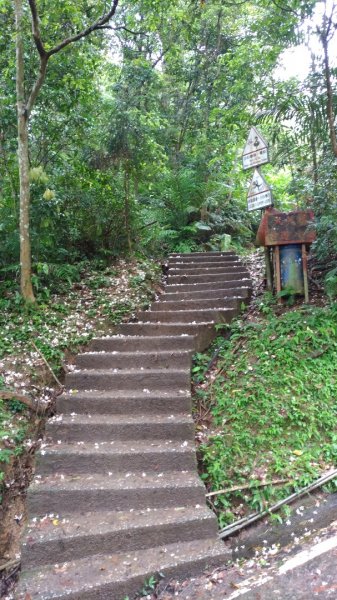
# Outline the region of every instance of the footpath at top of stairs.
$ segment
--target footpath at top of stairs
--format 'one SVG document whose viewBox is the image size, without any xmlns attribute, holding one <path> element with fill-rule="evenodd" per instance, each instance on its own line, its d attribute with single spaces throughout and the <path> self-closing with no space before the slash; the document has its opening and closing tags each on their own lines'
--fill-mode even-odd
<svg viewBox="0 0 337 600">
<path fill-rule="evenodd" d="M 112 335 L 92 340 L 89 350 L 78 355 L 74 368 L 66 376 L 66 391 L 57 400 L 57 415 L 46 424 L 46 441 L 38 455 L 36 476 L 28 492 L 30 527 L 25 536 L 22 557 L 22 573 L 15 598 L 21 600 L 121 600 L 137 592 L 147 578 L 157 573 L 186 577 L 206 568 L 223 564 L 230 556 L 224 544 L 216 539 L 216 516 L 206 507 L 204 484 L 198 476 L 194 437 L 195 429 L 191 413 L 191 386 L 190 373 L 192 352 L 205 349 L 216 335 L 215 324 L 231 321 L 249 299 L 251 285 L 248 271 L 233 252 L 171 254 L 168 265 L 168 282 L 162 295 L 147 311 L 139 311 L 135 318 L 138 322 L 121 323 Z"/>
</svg>

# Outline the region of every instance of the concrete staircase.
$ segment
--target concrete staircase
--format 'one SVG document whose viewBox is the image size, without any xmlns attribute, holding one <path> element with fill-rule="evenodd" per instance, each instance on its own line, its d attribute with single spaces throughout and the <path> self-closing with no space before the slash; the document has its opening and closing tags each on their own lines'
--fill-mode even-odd
<svg viewBox="0 0 337 600">
<path fill-rule="evenodd" d="M 117 335 L 93 340 L 89 351 L 77 357 L 76 370 L 66 375 L 67 392 L 58 399 L 57 416 L 49 420 L 46 433 L 48 442 L 39 453 L 36 477 L 28 492 L 29 525 L 22 546 L 22 573 L 15 597 L 19 599 L 39 600 L 58 599 L 94 600 L 98 599 L 121 600 L 136 593 L 151 575 L 163 573 L 167 576 L 186 576 L 223 563 L 229 557 L 223 544 L 217 540 L 217 520 L 205 503 L 205 487 L 197 475 L 193 421 L 191 415 L 190 370 L 192 353 L 206 348 L 216 334 L 214 324 L 231 320 L 249 298 L 251 285 L 248 273 L 234 254 L 214 252 L 170 256 L 166 291 L 147 311 L 138 313 L 138 322 L 119 325 Z"/>
</svg>

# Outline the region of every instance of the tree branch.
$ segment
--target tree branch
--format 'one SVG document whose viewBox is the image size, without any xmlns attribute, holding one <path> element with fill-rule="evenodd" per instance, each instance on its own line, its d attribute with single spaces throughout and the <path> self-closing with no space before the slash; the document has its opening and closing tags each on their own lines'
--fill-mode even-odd
<svg viewBox="0 0 337 600">
<path fill-rule="evenodd" d="M 135 36 L 140 35 L 148 36 L 148 33 L 144 31 L 134 31 L 130 29 L 125 26 L 119 26 L 117 27 L 111 27 L 114 31 L 118 31 L 122 30 Z"/>
<path fill-rule="evenodd" d="M 335 7 L 333 4 L 331 11 L 331 13 L 329 17 L 327 17 L 327 27 L 326 31 L 327 39 L 330 34 L 333 23 L 333 19 Z"/>
<path fill-rule="evenodd" d="M 39 18 L 36 4 L 35 0 L 28 0 L 32 16 L 32 32 L 36 47 L 41 58 L 45 57 L 46 53 L 42 40 L 41 35 L 39 24 Z"/>
<path fill-rule="evenodd" d="M 280 4 L 274 0 L 272 0 L 273 4 L 282 11 L 294 14 L 297 17 L 299 17 L 299 13 L 294 10 L 291 8 L 287 6 L 284 6 Z"/>
<path fill-rule="evenodd" d="M 162 51 L 159 56 L 156 60 L 152 62 L 151 67 L 154 68 L 155 68 L 158 63 L 160 62 L 165 55 L 170 49 L 170 47 L 167 48 L 162 50 Z"/>
<path fill-rule="evenodd" d="M 64 48 L 70 44 L 90 35 L 93 31 L 101 29 L 111 18 L 115 14 L 118 4 L 119 0 L 113 0 L 110 10 L 99 19 L 90 26 L 78 33 L 65 39 L 58 44 L 47 53 L 48 58 L 57 53 Z"/>
<path fill-rule="evenodd" d="M 39 349 L 34 342 L 32 342 L 32 346 L 33 346 L 35 350 L 40 356 L 56 382 L 63 391 L 64 387 L 62 383 L 61 383 L 56 375 L 53 370 L 49 363 L 43 354 Z"/>
<path fill-rule="evenodd" d="M 28 118 L 30 115 L 36 99 L 45 79 L 46 75 L 48 59 L 47 53 L 43 55 L 40 55 L 40 65 L 39 74 L 35 82 L 26 105 L 27 113 Z"/>
<path fill-rule="evenodd" d="M 46 51 L 42 39 L 39 24 L 39 17 L 36 2 L 36 0 L 28 0 L 32 18 L 32 32 L 35 44 L 40 57 L 40 65 L 39 74 L 34 84 L 26 105 L 27 117 L 29 117 L 37 97 L 46 77 L 47 67 L 49 58 L 70 44 L 90 35 L 94 31 L 104 28 L 108 22 L 115 13 L 118 5 L 119 0 L 113 0 L 112 4 L 108 12 L 104 12 L 103 15 L 90 26 L 78 33 L 65 39 L 49 51 Z"/>
<path fill-rule="evenodd" d="M 37 401 L 35 401 L 24 395 L 15 392 L 5 391 L 0 391 L 0 400 L 17 400 L 23 404 L 32 411 L 40 415 L 44 415 L 46 412 L 46 406 L 42 405 Z"/>
<path fill-rule="evenodd" d="M 102 25 L 97 27 L 97 30 L 101 30 L 108 29 L 116 32 L 123 31 L 135 36 L 144 36 L 148 37 L 148 34 L 144 31 L 134 31 L 124 26 L 114 27 L 111 25 Z"/>
<path fill-rule="evenodd" d="M 281 485 L 285 483 L 290 483 L 293 481 L 289 479 L 279 479 L 262 482 L 259 482 L 254 484 L 238 485 L 228 488 L 206 493 L 206 497 L 211 497 L 213 496 L 232 493 L 236 491 L 251 490 L 255 490 L 256 488 L 265 487 L 272 485 L 276 486 Z"/>
</svg>

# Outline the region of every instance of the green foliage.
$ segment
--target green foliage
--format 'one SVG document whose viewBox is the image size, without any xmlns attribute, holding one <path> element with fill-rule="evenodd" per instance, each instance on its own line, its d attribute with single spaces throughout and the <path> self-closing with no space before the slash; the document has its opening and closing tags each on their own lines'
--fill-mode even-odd
<svg viewBox="0 0 337 600">
<path fill-rule="evenodd" d="M 273 189 L 276 205 L 284 209 L 312 205 L 316 210 L 318 239 L 314 249 L 322 262 L 336 255 L 336 187 L 334 161 L 329 150 L 324 82 L 318 62 L 305 82 L 275 80 L 274 69 L 281 51 L 297 40 L 298 23 L 312 10 L 312 3 L 294 4 L 292 11 L 283 11 L 274 4 L 248 2 L 235 6 L 214 2 L 185 4 L 180 0 L 168 3 L 139 0 L 119 6 L 114 19 L 114 36 L 103 30 L 56 56 L 49 62 L 47 76 L 31 118 L 30 133 L 31 233 L 35 291 L 43 298 L 80 280 L 74 269 L 81 261 L 99 259 L 105 260 L 139 251 L 151 256 L 174 251 L 223 250 L 249 245 L 254 239 L 260 215 L 246 211 L 247 174 L 242 171 L 240 156 L 250 126 L 257 122 L 272 145 L 272 165 L 265 167 L 267 178 Z M 3 38 L 0 43 L 0 64 L 2 75 L 0 86 L 0 232 L 2 241 L 0 269 L 19 264 L 17 134 L 16 130 L 13 10 L 9 0 L 4 0 L 2 10 Z M 68 33 L 79 29 L 102 12 L 104 3 L 84 1 L 59 5 L 46 1 L 41 16 L 41 30 L 48 47 Z M 26 67 L 27 89 L 32 85 L 36 68 L 36 57 L 27 11 L 25 23 Z M 6 276 L 3 270 L 0 276 L 3 280 L 19 276 L 16 268 Z M 334 282 L 327 278 L 328 293 L 333 293 Z"/>
<path fill-rule="evenodd" d="M 81 278 L 81 265 L 73 265 L 65 263 L 61 264 L 43 263 L 37 263 L 34 266 L 33 285 L 38 293 L 42 291 L 49 294 L 53 292 L 60 292 L 68 290 L 75 282 L 79 282 Z"/>
<path fill-rule="evenodd" d="M 257 306 L 260 312 L 265 315 L 269 315 L 273 313 L 273 307 L 275 306 L 276 302 L 275 296 L 270 292 L 265 292 L 263 296 L 257 301 Z"/>
<path fill-rule="evenodd" d="M 155 575 L 152 575 L 147 579 L 145 581 L 142 588 L 136 596 L 137 598 L 139 597 L 148 596 L 148 595 L 153 593 L 155 590 L 160 580 L 164 578 L 164 574 L 160 573 L 159 573 Z"/>
<path fill-rule="evenodd" d="M 146 580 L 142 589 L 141 592 L 144 595 L 146 595 L 152 592 L 155 588 L 158 582 L 157 578 L 156 577 L 152 575 L 153 576 L 150 576 L 148 580 Z"/>
<path fill-rule="evenodd" d="M 337 242 L 337 234 L 335 224 L 337 217 L 337 200 L 336 187 L 337 181 L 335 160 L 330 154 L 323 158 L 319 166 L 318 177 L 319 175 L 318 183 L 316 187 L 313 204 L 316 220 L 317 239 L 314 245 L 314 251 L 317 257 L 322 270 L 326 275 L 325 281 L 326 289 L 329 295 L 336 296 L 335 276 L 336 272 Z"/>
<path fill-rule="evenodd" d="M 269 503 L 287 496 L 293 488 L 297 489 L 311 482 L 323 471 L 337 464 L 337 439 L 335 426 L 337 410 L 337 304 L 324 308 L 305 308 L 286 313 L 280 317 L 274 316 L 270 302 L 267 298 L 262 305 L 271 308 L 261 321 L 244 325 L 239 321 L 232 331 L 230 343 L 226 343 L 217 366 L 218 376 L 206 391 L 201 389 L 203 405 L 211 409 L 215 433 L 200 448 L 203 476 L 212 491 L 249 484 L 252 489 L 217 495 L 213 499 L 222 525 L 236 518 L 236 506 L 241 503 L 253 510 L 259 510 Z M 290 484 L 259 487 L 259 482 L 286 479 Z M 202 373 L 202 362 L 199 354 L 195 374 Z M 206 354 L 204 364 L 210 359 Z M 239 343 L 240 350 L 234 354 Z"/>
<path fill-rule="evenodd" d="M 6 466 L 10 464 L 14 458 L 22 453 L 23 449 L 22 443 L 26 435 L 28 427 L 28 421 L 24 406 L 18 400 L 14 399 L 9 402 L 5 402 L 4 400 L 0 400 L 0 505 L 2 501 L 3 489 L 5 478 L 5 472 Z M 3 379 L 0 379 L 0 389 L 4 389 Z"/>
<path fill-rule="evenodd" d="M 264 88 L 281 48 L 289 43 L 296 20 L 292 13 L 282 14 L 273 6 L 255 6 L 252 2 L 235 8 L 212 2 L 190 7 L 179 0 L 168 4 L 142 1 L 118 7 L 114 22 L 114 37 L 102 31 L 54 57 L 49 63 L 47 76 L 31 118 L 30 142 L 31 230 L 33 261 L 35 265 L 72 265 L 88 258 L 120 256 L 135 250 L 144 250 L 151 255 L 173 250 L 192 251 L 199 247 L 218 248 L 228 247 L 228 235 L 234 243 L 244 244 L 253 237 L 257 219 L 245 210 L 245 176 L 240 167 L 238 157 L 251 122 L 251 108 L 259 91 Z M 1 130 L 0 167 L 0 230 L 2 238 L 1 267 L 19 263 L 18 210 L 18 177 L 17 173 L 13 19 L 11 2 L 6 0 L 3 7 L 4 35 L 1 44 L 0 63 L 2 74 L 0 101 Z M 46 2 L 41 15 L 41 31 L 48 47 L 68 33 L 80 29 L 101 13 L 103 3 L 78 2 L 59 5 Z M 26 17 L 26 67 L 27 89 L 32 85 L 36 66 L 36 59 L 29 21 Z M 34 284 L 40 294 L 50 288 L 51 276 L 35 267 Z M 55 280 L 73 281 L 73 273 L 58 277 L 54 268 Z M 253 75 L 257 67 L 262 75 L 259 83 Z M 279 23 L 277 34 L 266 24 Z"/>
<path fill-rule="evenodd" d="M 326 276 L 324 282 L 326 291 L 329 297 L 332 298 L 337 296 L 337 268 L 333 268 L 335 269 L 330 270 Z"/>
<path fill-rule="evenodd" d="M 288 306 L 292 306 L 295 302 L 296 296 L 296 291 L 290 286 L 285 286 L 281 291 L 277 293 L 277 298 L 281 298 L 285 299 Z"/>
<path fill-rule="evenodd" d="M 198 383 L 202 381 L 205 374 L 208 369 L 208 364 L 207 359 L 209 360 L 210 356 L 209 353 L 205 354 L 201 353 L 196 353 L 193 358 L 192 374 L 193 382 Z"/>
<path fill-rule="evenodd" d="M 326 284 L 328 293 L 334 295 L 334 269 L 336 264 L 337 248 L 336 228 L 332 225 L 337 219 L 336 184 L 336 159 L 332 151 L 326 115 L 327 109 L 326 81 L 321 66 L 321 58 L 312 53 L 310 74 L 303 81 L 291 80 L 277 83 L 276 88 L 267 90 L 259 102 L 259 120 L 265 128 L 266 134 L 273 143 L 273 165 L 269 174 L 271 182 L 277 184 L 276 206 L 282 209 L 297 208 L 314 208 L 316 222 L 317 240 L 313 246 L 313 250 L 319 262 L 324 266 L 322 270 L 327 274 Z M 282 180 L 275 181 L 275 167 L 279 170 L 276 175 L 283 174 Z M 333 100 L 333 110 L 335 110 L 335 100 Z M 317 26 L 316 34 L 321 27 Z"/>
</svg>

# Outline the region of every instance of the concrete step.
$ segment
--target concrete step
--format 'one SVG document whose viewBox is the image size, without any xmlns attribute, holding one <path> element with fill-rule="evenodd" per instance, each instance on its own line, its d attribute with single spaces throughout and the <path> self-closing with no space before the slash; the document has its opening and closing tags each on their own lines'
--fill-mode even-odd
<svg viewBox="0 0 337 600">
<path fill-rule="evenodd" d="M 112 472 L 116 473 L 141 471 L 145 472 L 152 471 L 191 470 L 196 467 L 196 460 L 194 440 L 190 435 L 188 440 L 173 440 L 169 439 L 155 440 L 150 443 L 148 440 L 135 440 L 103 442 L 79 442 L 72 444 L 60 444 L 48 445 L 37 455 L 38 474 L 45 475 L 57 472 L 63 474 L 81 474 L 98 473 L 107 475 Z"/>
<path fill-rule="evenodd" d="M 105 351 L 97 352 L 86 352 L 77 356 L 75 365 L 77 369 L 128 369 L 175 368 L 173 367 L 190 369 L 192 353 L 188 350 L 178 351 L 149 351 L 120 352 L 116 351 L 109 352 Z"/>
<path fill-rule="evenodd" d="M 149 322 L 172 323 L 187 323 L 212 322 L 216 323 L 229 322 L 235 317 L 239 310 L 232 308 L 198 309 L 186 310 L 181 307 L 181 310 L 171 311 L 166 311 L 164 306 L 161 311 L 141 311 L 137 314 L 141 322 L 145 323 Z"/>
<path fill-rule="evenodd" d="M 168 262 L 167 266 L 169 270 L 176 269 L 200 270 L 212 267 L 219 267 L 224 266 L 239 265 L 243 266 L 241 262 L 238 259 L 238 257 L 234 257 L 230 259 L 226 258 L 217 257 L 209 260 L 208 262 L 204 261 L 195 261 L 189 260 L 184 262 L 183 259 L 179 259 Z"/>
<path fill-rule="evenodd" d="M 168 275 L 167 285 L 184 284 L 193 284 L 208 283 L 242 279 L 249 276 L 249 274 L 247 271 L 235 269 L 228 269 L 227 271 L 223 271 L 215 274 L 181 275 Z"/>
<path fill-rule="evenodd" d="M 90 351 L 114 351 L 121 352 L 158 351 L 194 350 L 194 337 L 186 335 L 183 339 L 180 335 L 154 336 L 149 335 L 143 336 L 136 336 L 129 337 L 118 335 L 95 338 L 90 342 Z"/>
<path fill-rule="evenodd" d="M 214 568 L 226 563 L 230 557 L 229 553 L 221 542 L 217 542 L 212 538 L 165 545 L 123 554 L 100 554 L 68 562 L 58 566 L 58 568 L 45 566 L 22 575 L 17 593 L 16 600 L 27 600 L 28 596 L 33 599 L 44 600 L 125 600 L 126 596 L 132 597 L 144 585 L 144 581 L 158 572 L 163 572 L 167 578 L 193 575 L 207 568 Z"/>
<path fill-rule="evenodd" d="M 246 276 L 240 276 L 234 279 L 232 274 L 230 279 L 225 279 L 218 281 L 205 282 L 184 284 L 167 284 L 165 288 L 165 295 L 171 293 L 194 292 L 214 290 L 220 289 L 224 290 L 229 288 L 248 287 L 249 288 L 251 283 L 250 279 Z"/>
<path fill-rule="evenodd" d="M 109 473 L 69 474 L 57 473 L 44 477 L 36 478 L 28 491 L 28 506 L 29 514 L 38 517 L 53 514 L 61 518 L 65 515 L 84 512 L 105 511 L 127 511 L 149 508 L 161 508 L 177 506 L 186 506 L 205 505 L 205 488 L 197 474 L 195 468 L 191 471 L 184 470 L 164 472 L 159 470 L 155 472 Z"/>
<path fill-rule="evenodd" d="M 49 564 L 62 563 L 92 555 L 108 553 L 113 549 L 114 553 L 131 552 L 156 546 L 188 541 L 193 540 L 201 540 L 212 537 L 216 538 L 217 532 L 217 524 L 213 513 L 205 506 L 177 506 L 166 508 L 143 509 L 134 511 L 92 512 L 70 514 L 60 519 L 46 517 L 42 519 L 34 519 L 29 522 L 27 534 L 27 540 L 22 549 L 22 566 L 23 570 Z"/>
<path fill-rule="evenodd" d="M 206 267 L 203 263 L 201 267 L 199 263 L 190 263 L 170 265 L 169 268 L 168 275 L 188 275 L 209 274 L 226 272 L 232 270 L 243 270 L 243 264 L 239 261 L 230 261 L 232 262 L 216 263 L 206 263 Z"/>
<path fill-rule="evenodd" d="M 86 390 L 114 390 L 141 389 L 168 389 L 172 390 L 189 389 L 190 385 L 190 372 L 188 368 L 182 369 L 154 369 L 128 369 L 123 370 L 103 369 L 84 369 L 71 372 L 66 375 L 66 386 L 71 389 Z"/>
<path fill-rule="evenodd" d="M 171 253 L 168 258 L 169 263 L 170 262 L 177 259 L 188 260 L 194 260 L 198 261 L 211 260 L 219 257 L 224 258 L 228 258 L 232 259 L 234 257 L 238 258 L 237 254 L 232 251 L 216 251 L 212 252 L 204 252 L 182 253 Z"/>
<path fill-rule="evenodd" d="M 195 324 L 187 323 L 130 323 L 122 324 L 118 327 L 118 331 L 122 334 L 130 336 L 146 335 L 155 336 L 179 335 L 182 337 L 187 336 L 194 336 L 195 340 L 194 351 L 203 351 L 210 343 L 214 339 L 215 333 L 214 322 L 208 322 L 202 323 L 200 322 Z"/>
<path fill-rule="evenodd" d="M 204 350 L 216 335 L 215 323 L 228 321 L 238 312 L 241 303 L 249 297 L 251 284 L 248 273 L 233 252 L 173 254 L 169 262 L 169 282 L 160 302 L 154 304 L 151 310 L 138 313 L 137 317 L 148 322 L 120 324 L 115 335 L 92 340 L 90 350 L 78 356 L 75 370 L 67 374 L 66 385 L 69 391 L 57 399 L 58 414 L 47 425 L 47 444 L 43 445 L 37 459 L 37 475 L 28 492 L 28 510 L 32 517 L 23 552 L 23 567 L 32 571 L 23 574 L 16 599 L 122 600 L 138 591 L 148 577 L 164 570 L 166 575 L 185 576 L 209 566 L 218 566 L 232 556 L 216 538 L 216 518 L 205 506 L 205 487 L 197 475 L 193 420 L 191 416 L 190 372 L 191 352 Z"/>
<path fill-rule="evenodd" d="M 166 439 L 177 440 L 193 440 L 195 431 L 194 422 L 190 414 L 146 415 L 140 414 L 126 414 L 120 415 L 101 414 L 97 415 L 85 415 L 81 414 L 57 416 L 48 420 L 46 428 L 46 437 L 56 444 L 60 440 L 65 443 L 73 442 L 106 442 L 122 440 L 148 440 L 149 444 L 153 440 L 162 440 Z"/>
<path fill-rule="evenodd" d="M 211 300 L 220 296 L 224 298 L 231 297 L 242 297 L 249 299 L 251 295 L 251 288 L 247 285 L 241 286 L 241 282 L 236 281 L 231 284 L 238 284 L 233 287 L 213 288 L 212 284 L 206 284 L 196 291 L 194 287 L 192 288 L 194 289 L 186 291 L 164 292 L 160 297 L 160 302 L 190 300 L 205 299 L 209 299 Z M 177 286 L 179 291 L 180 286 Z"/>
<path fill-rule="evenodd" d="M 158 390 L 154 390 L 145 392 L 136 390 L 128 390 L 130 391 L 106 392 L 87 392 L 65 393 L 58 397 L 56 406 L 58 415 L 74 413 L 83 414 L 100 415 L 104 414 L 117 415 L 129 414 L 142 412 L 144 415 L 161 413 L 169 415 L 191 410 L 191 398 L 190 393 L 181 390 L 176 394 L 168 391 Z"/>
<path fill-rule="evenodd" d="M 161 301 L 155 302 L 150 306 L 150 312 L 176 311 L 185 310 L 187 311 L 201 309 L 199 310 L 215 309 L 219 308 L 220 309 L 229 308 L 240 309 L 242 303 L 247 304 L 248 298 L 244 296 L 238 296 L 234 297 L 228 296 L 224 296 L 226 297 L 210 298 L 203 299 L 201 298 L 195 300 L 186 298 L 176 301 L 170 301 L 163 298 Z"/>
</svg>

